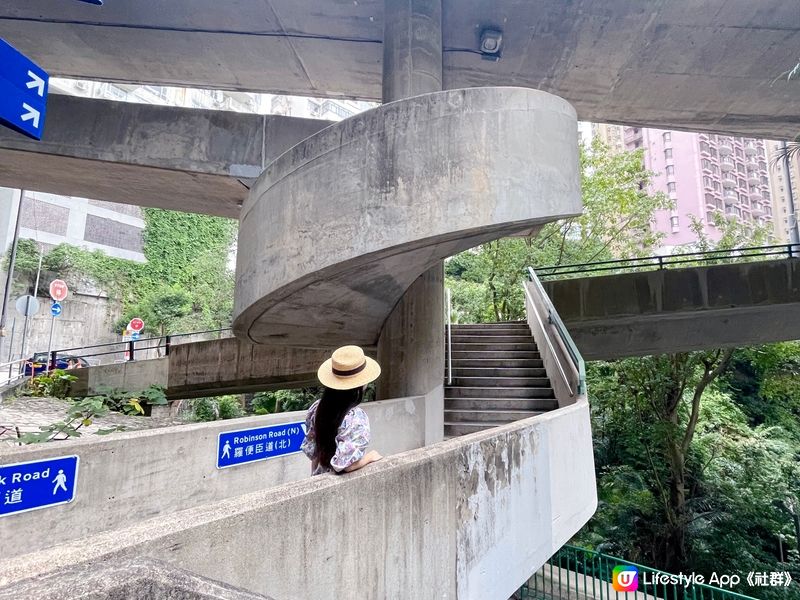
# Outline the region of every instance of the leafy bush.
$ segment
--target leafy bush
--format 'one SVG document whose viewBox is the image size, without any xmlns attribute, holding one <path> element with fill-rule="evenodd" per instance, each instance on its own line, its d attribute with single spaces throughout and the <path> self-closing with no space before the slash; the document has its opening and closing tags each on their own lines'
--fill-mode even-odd
<svg viewBox="0 0 800 600">
<path fill-rule="evenodd" d="M 252 403 L 253 412 L 260 415 L 265 414 L 306 410 L 315 400 L 321 396 L 321 389 L 317 387 L 260 392 L 255 394 Z"/>
<path fill-rule="evenodd" d="M 235 396 L 222 396 L 217 399 L 219 414 L 220 419 L 225 419 L 238 418 L 244 416 L 246 416 L 237 397 Z"/>
<path fill-rule="evenodd" d="M 193 420 L 204 422 L 217 420 L 219 417 L 219 408 L 216 402 L 210 398 L 198 398 L 191 401 Z"/>
<path fill-rule="evenodd" d="M 48 373 L 43 373 L 32 378 L 28 383 L 24 395 L 39 397 L 53 397 L 63 399 L 67 398 L 70 390 L 70 384 L 78 379 L 74 376 L 61 369 L 55 369 Z"/>
<path fill-rule="evenodd" d="M 111 410 L 130 415 L 135 415 L 146 414 L 150 411 L 145 407 L 156 405 L 164 405 L 168 404 L 163 386 L 151 385 L 143 391 L 137 392 L 130 392 L 117 389 L 105 390 L 100 394 L 93 397 L 98 398 Z"/>
</svg>

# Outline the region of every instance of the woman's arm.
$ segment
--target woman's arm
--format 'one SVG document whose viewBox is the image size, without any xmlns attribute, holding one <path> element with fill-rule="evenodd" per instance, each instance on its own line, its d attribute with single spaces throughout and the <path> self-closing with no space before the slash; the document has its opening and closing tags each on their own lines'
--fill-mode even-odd
<svg viewBox="0 0 800 600">
<path fill-rule="evenodd" d="M 346 468 L 342 471 L 347 472 L 347 473 L 355 471 L 364 467 L 371 463 L 375 462 L 384 458 L 377 451 L 373 450 L 369 452 L 359 460 Z"/>
</svg>

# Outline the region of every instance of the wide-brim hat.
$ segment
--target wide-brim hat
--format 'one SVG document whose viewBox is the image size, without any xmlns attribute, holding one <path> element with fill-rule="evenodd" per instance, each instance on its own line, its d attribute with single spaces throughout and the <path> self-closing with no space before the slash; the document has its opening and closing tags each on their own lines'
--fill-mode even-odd
<svg viewBox="0 0 800 600">
<path fill-rule="evenodd" d="M 319 368 L 317 373 L 319 381 L 326 387 L 338 390 L 347 390 L 361 387 L 377 379 L 382 371 L 379 365 L 374 359 L 366 357 L 361 347 L 349 345 L 338 348 L 332 354 L 331 358 L 325 361 Z"/>
</svg>

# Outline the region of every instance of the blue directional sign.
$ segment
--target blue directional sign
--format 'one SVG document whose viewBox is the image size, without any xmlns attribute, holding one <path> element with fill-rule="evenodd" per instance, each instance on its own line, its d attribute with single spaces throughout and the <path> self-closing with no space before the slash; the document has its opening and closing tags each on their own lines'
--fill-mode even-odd
<svg viewBox="0 0 800 600">
<path fill-rule="evenodd" d="M 11 515 L 71 502 L 75 499 L 79 458 L 78 456 L 67 456 L 43 460 L 0 465 L 0 517 Z"/>
<path fill-rule="evenodd" d="M 53 317 L 57 317 L 61 315 L 63 309 L 61 304 L 57 302 L 54 302 L 51 306 L 51 313 Z"/>
<path fill-rule="evenodd" d="M 131 340 L 136 341 L 140 339 L 140 332 L 136 331 L 133 331 L 130 337 Z"/>
<path fill-rule="evenodd" d="M 78 0 L 80 1 L 100 6 L 103 5 L 103 0 Z"/>
<path fill-rule="evenodd" d="M 296 453 L 300 452 L 300 448 L 305 436 L 305 422 L 294 422 L 265 427 L 246 429 L 220 433 L 218 438 L 217 465 L 219 469 Z"/>
<path fill-rule="evenodd" d="M 0 123 L 37 140 L 41 139 L 44 128 L 49 76 L 45 71 L 6 42 L 0 38 Z"/>
</svg>

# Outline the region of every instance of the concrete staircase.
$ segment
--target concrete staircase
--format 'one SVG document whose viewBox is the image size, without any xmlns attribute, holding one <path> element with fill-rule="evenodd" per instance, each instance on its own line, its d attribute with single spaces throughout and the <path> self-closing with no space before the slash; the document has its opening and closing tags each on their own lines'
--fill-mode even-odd
<svg viewBox="0 0 800 600">
<path fill-rule="evenodd" d="M 444 416 L 444 433 L 446 438 L 468 434 L 536 415 L 557 408 L 557 403 L 539 353 L 527 323 L 521 322 L 495 323 L 452 326 L 452 362 L 453 376 L 452 385 L 445 385 Z"/>
</svg>

